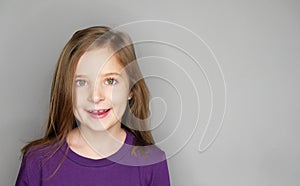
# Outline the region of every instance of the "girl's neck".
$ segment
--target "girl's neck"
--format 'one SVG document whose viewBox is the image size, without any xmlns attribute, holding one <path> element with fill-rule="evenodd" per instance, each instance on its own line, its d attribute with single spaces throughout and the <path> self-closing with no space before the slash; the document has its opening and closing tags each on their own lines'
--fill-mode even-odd
<svg viewBox="0 0 300 186">
<path fill-rule="evenodd" d="M 126 134 L 125 130 L 120 127 L 112 130 L 102 131 L 93 131 L 86 127 L 79 127 L 81 128 L 76 128 L 71 131 L 67 137 L 67 141 L 70 148 L 76 153 L 82 156 L 93 159 L 101 159 L 109 156 L 113 154 L 119 150 L 122 146 L 126 138 Z"/>
</svg>

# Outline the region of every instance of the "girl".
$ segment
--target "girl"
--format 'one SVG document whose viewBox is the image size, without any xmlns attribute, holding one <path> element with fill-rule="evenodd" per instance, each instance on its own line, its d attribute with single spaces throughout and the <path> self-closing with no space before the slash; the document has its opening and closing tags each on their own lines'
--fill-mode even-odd
<svg viewBox="0 0 300 186">
<path fill-rule="evenodd" d="M 51 92 L 50 107 L 46 132 L 43 138 L 34 141 L 28 144 L 22 149 L 23 157 L 16 183 L 17 186 L 62 185 L 77 186 L 103 185 L 107 186 L 116 185 L 141 186 L 156 185 L 166 186 L 170 184 L 167 162 L 164 152 L 155 146 L 151 133 L 148 129 L 149 105 L 149 92 L 138 66 L 132 41 L 128 35 L 123 32 L 118 32 L 104 26 L 97 26 L 77 31 L 68 42 L 64 48 L 59 58 L 53 80 Z"/>
</svg>

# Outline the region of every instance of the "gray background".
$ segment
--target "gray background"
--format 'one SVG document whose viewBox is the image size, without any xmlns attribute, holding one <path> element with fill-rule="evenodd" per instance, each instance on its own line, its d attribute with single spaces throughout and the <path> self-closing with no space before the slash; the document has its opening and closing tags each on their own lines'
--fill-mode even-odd
<svg viewBox="0 0 300 186">
<path fill-rule="evenodd" d="M 293 186 L 300 185 L 300 177 L 299 102 L 300 86 L 299 82 L 300 70 L 299 60 L 300 56 L 300 5 L 299 1 L 276 0 L 252 1 L 231 0 L 227 1 L 133 1 L 76 1 L 72 0 L 56 1 L 29 1 L 1 0 L 0 5 L 0 42 L 1 114 L 0 143 L 1 150 L 0 169 L 0 185 L 13 185 L 20 165 L 20 148 L 28 141 L 42 136 L 47 115 L 51 80 L 55 65 L 60 52 L 67 41 L 76 30 L 94 25 L 109 25 L 113 27 L 138 20 L 164 20 L 186 27 L 205 41 L 219 61 L 220 69 L 216 66 L 216 60 L 205 45 L 189 32 L 164 22 L 147 22 L 143 26 L 135 25 L 126 29 L 132 36 L 134 40 L 145 39 L 179 43 L 192 56 L 198 59 L 195 63 L 181 51 L 162 43 L 158 44 L 147 42 L 136 47 L 139 58 L 147 56 L 162 56 L 172 61 L 152 57 L 147 63 L 141 63 L 142 73 L 150 75 L 147 79 L 153 98 L 151 104 L 154 127 L 153 134 L 163 150 L 167 153 L 172 185 L 235 186 L 278 186 L 286 185 Z M 200 144 L 210 147 L 199 152 Z M 222 116 L 225 108 L 226 114 L 222 124 Z M 208 81 L 211 83 L 212 92 L 209 91 Z M 221 68 L 226 85 L 222 80 Z M 210 109 L 213 114 L 209 120 Z M 209 126 L 206 134 L 205 127 Z M 213 105 L 210 98 L 214 98 Z M 225 87 L 227 95 L 225 100 Z"/>
</svg>

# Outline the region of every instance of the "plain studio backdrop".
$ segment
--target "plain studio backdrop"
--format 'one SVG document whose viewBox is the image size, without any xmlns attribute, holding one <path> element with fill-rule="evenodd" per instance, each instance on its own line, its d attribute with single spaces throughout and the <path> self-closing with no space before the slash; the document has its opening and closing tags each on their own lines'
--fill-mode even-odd
<svg viewBox="0 0 300 186">
<path fill-rule="evenodd" d="M 154 136 L 158 144 L 167 154 L 172 186 L 281 186 L 285 185 L 292 186 L 300 185 L 300 124 L 299 112 L 300 108 L 300 51 L 300 1 L 276 0 L 252 1 L 248 0 L 242 1 L 235 0 L 223 1 L 143 1 L 139 0 L 127 1 L 101 1 L 97 0 L 83 1 L 66 0 L 62 1 L 33 1 L 1 0 L 0 5 L 0 20 L 1 102 L 0 144 L 1 148 L 0 171 L 0 186 L 14 185 L 21 161 L 20 149 L 27 142 L 43 135 L 47 116 L 52 76 L 60 52 L 73 33 L 80 29 L 95 25 L 105 25 L 127 31 L 132 37 L 135 43 L 138 60 L 151 92 L 151 118 Z"/>
</svg>

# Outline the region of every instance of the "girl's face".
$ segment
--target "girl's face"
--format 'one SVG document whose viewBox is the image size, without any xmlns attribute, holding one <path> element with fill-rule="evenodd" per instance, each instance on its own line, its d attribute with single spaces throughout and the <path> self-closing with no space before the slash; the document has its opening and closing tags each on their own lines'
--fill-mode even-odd
<svg viewBox="0 0 300 186">
<path fill-rule="evenodd" d="M 128 78 L 121 63 L 115 56 L 111 56 L 112 52 L 107 48 L 101 48 L 85 52 L 80 59 L 76 69 L 74 83 L 74 115 L 80 122 L 82 127 L 87 127 L 95 131 L 113 130 L 118 129 L 121 125 L 121 119 L 125 111 L 129 95 L 130 97 Z"/>
</svg>

